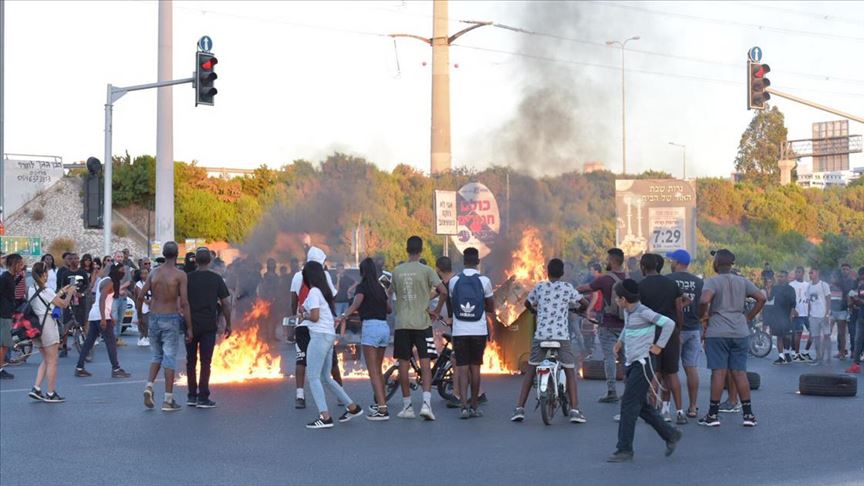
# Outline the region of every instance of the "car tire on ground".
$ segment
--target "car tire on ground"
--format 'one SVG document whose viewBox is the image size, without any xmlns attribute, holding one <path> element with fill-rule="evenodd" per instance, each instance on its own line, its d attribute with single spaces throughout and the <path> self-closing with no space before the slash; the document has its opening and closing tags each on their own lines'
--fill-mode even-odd
<svg viewBox="0 0 864 486">
<path fill-rule="evenodd" d="M 816 373 L 811 374 L 802 374 L 799 378 L 799 392 L 803 395 L 850 397 L 856 396 L 857 392 L 857 377 L 852 375 L 844 374 Z"/>
<path fill-rule="evenodd" d="M 584 380 L 606 380 L 604 365 L 603 360 L 586 360 L 582 362 L 581 376 Z M 616 380 L 620 381 L 624 379 L 624 372 L 623 365 L 619 362 L 617 366 Z"/>
<path fill-rule="evenodd" d="M 748 370 L 747 375 L 748 382 L 751 390 L 758 390 L 761 385 L 761 377 L 758 373 L 749 371 Z M 728 388 L 724 383 L 724 391 Z"/>
</svg>

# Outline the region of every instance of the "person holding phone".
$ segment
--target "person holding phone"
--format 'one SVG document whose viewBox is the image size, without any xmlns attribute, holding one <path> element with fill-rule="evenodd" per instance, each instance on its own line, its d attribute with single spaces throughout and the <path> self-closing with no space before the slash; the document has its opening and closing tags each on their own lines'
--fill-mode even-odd
<svg viewBox="0 0 864 486">
<path fill-rule="evenodd" d="M 60 330 L 59 325 L 52 312 L 54 308 L 66 309 L 69 305 L 76 292 L 75 284 L 65 285 L 56 295 L 53 288 L 48 285 L 50 266 L 44 262 L 37 262 L 32 269 L 34 284 L 28 291 L 28 298 L 35 314 L 42 324 L 42 334 L 33 340 L 34 346 L 39 349 L 43 359 L 38 368 L 35 380 L 29 396 L 35 400 L 51 403 L 64 402 L 65 398 L 59 395 L 56 390 L 57 365 L 60 340 Z M 43 393 L 41 389 L 42 381 L 47 378 L 47 394 Z"/>
</svg>

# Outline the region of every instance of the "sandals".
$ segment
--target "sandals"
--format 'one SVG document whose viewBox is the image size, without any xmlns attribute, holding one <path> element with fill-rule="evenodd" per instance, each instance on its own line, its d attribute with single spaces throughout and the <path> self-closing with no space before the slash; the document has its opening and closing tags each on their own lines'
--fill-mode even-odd
<svg viewBox="0 0 864 486">
<path fill-rule="evenodd" d="M 686 416 L 689 418 L 696 418 L 698 417 L 698 413 L 699 409 L 698 406 L 695 411 L 688 409 L 686 413 Z"/>
</svg>

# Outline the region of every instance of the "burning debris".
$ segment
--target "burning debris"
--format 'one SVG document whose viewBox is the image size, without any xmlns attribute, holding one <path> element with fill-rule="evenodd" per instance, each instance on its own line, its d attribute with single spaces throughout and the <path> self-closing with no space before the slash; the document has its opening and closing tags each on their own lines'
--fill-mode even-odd
<svg viewBox="0 0 864 486">
<path fill-rule="evenodd" d="M 243 316 L 244 329 L 233 331 L 230 336 L 218 343 L 214 351 L 211 367 L 210 384 L 242 383 L 251 381 L 268 380 L 279 380 L 284 378 L 281 368 L 281 357 L 277 349 L 272 349 L 269 343 L 259 338 L 259 325 L 267 321 L 270 311 L 270 304 L 264 300 L 257 300 L 249 311 Z M 186 385 L 186 378 L 185 373 L 180 373 L 177 378 L 178 384 Z"/>
<path fill-rule="evenodd" d="M 506 271 L 507 280 L 494 291 L 499 321 L 506 327 L 511 325 L 525 312 L 524 303 L 534 284 L 546 279 L 545 260 L 542 241 L 539 236 L 539 232 L 536 228 L 530 227 L 523 232 L 520 246 L 512 253 L 512 263 L 510 269 Z"/>
</svg>

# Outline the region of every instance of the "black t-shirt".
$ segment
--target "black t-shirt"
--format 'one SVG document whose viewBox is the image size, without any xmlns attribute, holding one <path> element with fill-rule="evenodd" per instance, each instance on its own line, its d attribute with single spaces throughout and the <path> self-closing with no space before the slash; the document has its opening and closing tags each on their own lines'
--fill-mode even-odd
<svg viewBox="0 0 864 486">
<path fill-rule="evenodd" d="M 356 289 L 356 294 L 362 294 L 364 298 L 358 310 L 361 320 L 368 320 L 372 319 L 379 320 L 386 320 L 387 316 L 387 298 L 385 290 L 380 284 L 375 283 L 380 288 L 369 288 L 365 283 L 361 282 Z"/>
<path fill-rule="evenodd" d="M 90 276 L 88 272 L 87 272 L 81 267 L 73 271 L 66 267 L 61 267 L 57 273 L 57 291 L 69 284 L 69 277 L 74 276 L 81 277 L 77 285 L 77 289 L 78 293 L 83 293 L 87 288 L 89 284 Z"/>
<path fill-rule="evenodd" d="M 191 314 L 193 328 L 193 332 L 199 333 L 216 331 L 218 326 L 218 309 L 217 305 L 220 299 L 228 297 L 229 293 L 226 285 L 221 276 L 209 270 L 189 272 L 187 291 Z"/>
<path fill-rule="evenodd" d="M 769 327 L 773 326 L 779 329 L 786 329 L 791 328 L 791 322 L 790 318 L 791 312 L 796 306 L 797 300 L 795 291 L 789 284 L 783 284 L 779 285 L 775 285 L 767 296 L 767 300 L 763 310 L 763 320 Z"/>
<path fill-rule="evenodd" d="M 11 319 L 14 310 L 16 306 L 15 297 L 15 278 L 9 271 L 0 274 L 0 318 Z"/>
<path fill-rule="evenodd" d="M 676 282 L 662 275 L 647 275 L 639 284 L 639 290 L 641 303 L 656 312 L 676 321 L 676 299 L 683 295 L 682 291 L 679 287 Z"/>
<path fill-rule="evenodd" d="M 698 314 L 699 303 L 704 283 L 702 279 L 688 272 L 674 272 L 665 276 L 676 283 L 684 296 L 692 302 L 683 308 L 683 312 L 684 320 L 682 330 L 692 331 L 701 329 Z"/>
</svg>

